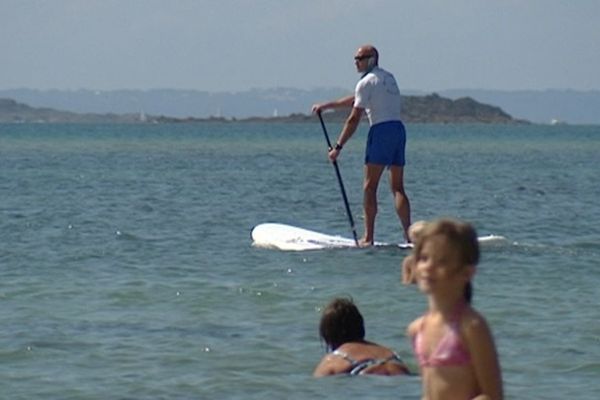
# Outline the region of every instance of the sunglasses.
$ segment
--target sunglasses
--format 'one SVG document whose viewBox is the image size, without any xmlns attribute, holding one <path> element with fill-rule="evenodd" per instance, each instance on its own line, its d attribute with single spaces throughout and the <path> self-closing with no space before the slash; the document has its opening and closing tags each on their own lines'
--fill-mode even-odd
<svg viewBox="0 0 600 400">
<path fill-rule="evenodd" d="M 373 57 L 373 55 L 364 55 L 362 56 L 355 56 L 354 59 L 356 61 L 361 61 L 365 59 L 367 59 Z"/>
</svg>

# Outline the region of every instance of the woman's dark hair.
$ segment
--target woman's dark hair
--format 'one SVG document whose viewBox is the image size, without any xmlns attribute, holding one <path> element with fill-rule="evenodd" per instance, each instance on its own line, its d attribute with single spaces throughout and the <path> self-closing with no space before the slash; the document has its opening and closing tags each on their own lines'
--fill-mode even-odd
<svg viewBox="0 0 600 400">
<path fill-rule="evenodd" d="M 361 314 L 356 306 L 350 298 L 334 298 L 326 307 L 323 311 L 319 328 L 321 338 L 324 340 L 329 350 L 334 350 L 346 342 L 360 341 L 364 340 L 365 334 L 364 321 Z"/>
</svg>

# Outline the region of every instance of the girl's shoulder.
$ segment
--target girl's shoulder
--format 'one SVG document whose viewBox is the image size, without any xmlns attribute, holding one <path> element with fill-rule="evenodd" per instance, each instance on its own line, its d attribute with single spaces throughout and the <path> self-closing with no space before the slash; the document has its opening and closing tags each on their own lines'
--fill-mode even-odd
<svg viewBox="0 0 600 400">
<path fill-rule="evenodd" d="M 468 305 L 465 309 L 461 317 L 460 324 L 461 331 L 468 337 L 474 335 L 484 332 L 488 332 L 489 330 L 488 324 L 485 318 L 482 314 L 472 307 Z"/>
</svg>

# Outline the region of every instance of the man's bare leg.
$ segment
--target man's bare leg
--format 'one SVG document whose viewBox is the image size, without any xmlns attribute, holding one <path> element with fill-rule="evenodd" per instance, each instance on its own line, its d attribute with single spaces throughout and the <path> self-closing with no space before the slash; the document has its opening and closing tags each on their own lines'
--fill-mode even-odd
<svg viewBox="0 0 600 400">
<path fill-rule="evenodd" d="M 359 245 L 364 246 L 369 246 L 373 244 L 374 240 L 375 219 L 377 212 L 377 190 L 380 178 L 384 169 L 384 165 L 370 164 L 366 164 L 364 168 L 365 173 L 363 191 L 364 189 L 364 200 L 363 204 L 364 210 L 364 227 L 365 225 L 364 235 L 359 242 Z"/>
<path fill-rule="evenodd" d="M 403 166 L 390 166 L 390 185 L 394 198 L 394 203 L 397 214 L 401 222 L 404 232 L 405 240 L 409 242 L 408 229 L 411 224 L 410 207 L 410 203 L 404 189 L 403 178 Z"/>
</svg>

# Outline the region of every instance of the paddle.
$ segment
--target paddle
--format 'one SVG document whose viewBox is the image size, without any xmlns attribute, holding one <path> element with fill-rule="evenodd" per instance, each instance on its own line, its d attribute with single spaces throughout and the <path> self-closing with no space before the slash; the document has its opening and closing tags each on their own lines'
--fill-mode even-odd
<svg viewBox="0 0 600 400">
<path fill-rule="evenodd" d="M 338 161 L 333 161 L 332 163 L 334 167 L 342 195 L 348 218 L 356 245 L 359 246 L 357 235 L 354 222 L 345 190 L 342 179 L 337 162 Z M 320 111 L 317 114 L 319 118 L 322 128 L 328 147 L 329 152 L 333 148 L 330 141 L 329 136 Z"/>
</svg>

